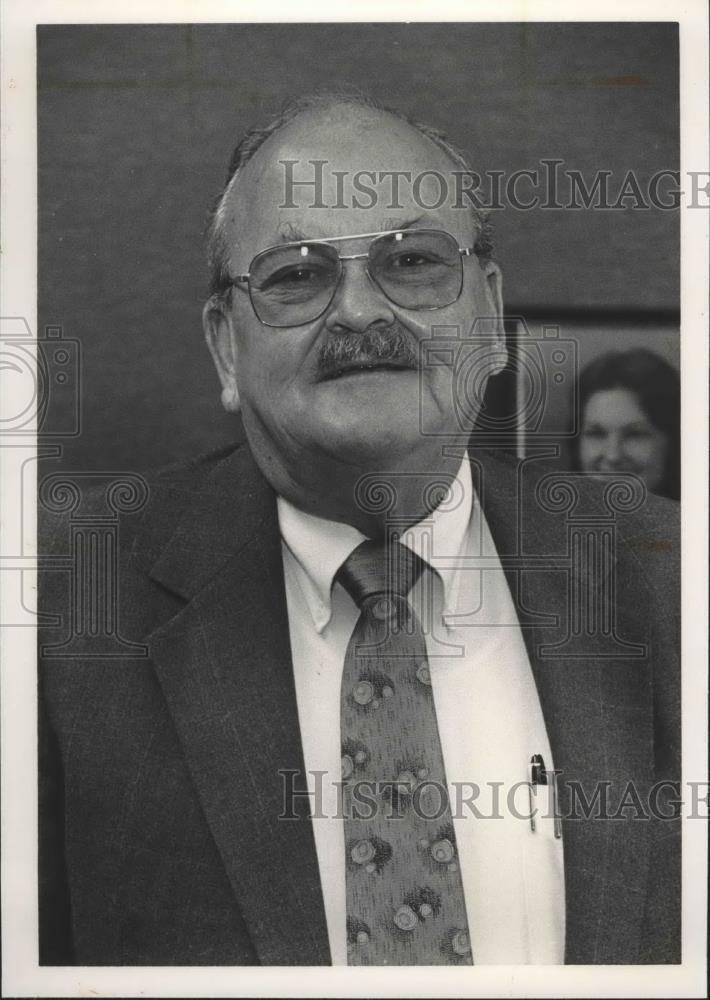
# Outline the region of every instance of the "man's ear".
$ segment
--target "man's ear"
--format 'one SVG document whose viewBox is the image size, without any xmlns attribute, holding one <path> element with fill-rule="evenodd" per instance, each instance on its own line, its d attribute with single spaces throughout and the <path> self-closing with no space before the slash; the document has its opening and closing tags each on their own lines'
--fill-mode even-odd
<svg viewBox="0 0 710 1000">
<path fill-rule="evenodd" d="M 237 364 L 237 349 L 231 319 L 227 314 L 225 305 L 213 296 L 205 305 L 202 312 L 203 328 L 206 342 L 219 376 L 222 387 L 221 399 L 223 407 L 229 412 L 238 412 L 240 408 L 239 395 L 236 376 Z"/>
<path fill-rule="evenodd" d="M 487 285 L 487 290 L 492 313 L 495 318 L 493 331 L 495 336 L 496 346 L 497 371 L 503 370 L 507 364 L 508 358 L 504 320 L 502 288 L 503 279 L 500 267 L 494 261 L 488 261 L 482 266 Z"/>
</svg>

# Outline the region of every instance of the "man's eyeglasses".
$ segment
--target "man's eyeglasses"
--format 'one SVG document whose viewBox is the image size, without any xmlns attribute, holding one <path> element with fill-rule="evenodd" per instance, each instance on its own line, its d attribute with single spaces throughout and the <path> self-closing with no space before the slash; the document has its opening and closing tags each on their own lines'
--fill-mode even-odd
<svg viewBox="0 0 710 1000">
<path fill-rule="evenodd" d="M 460 297 L 463 281 L 462 257 L 472 255 L 473 247 L 462 248 L 450 234 L 440 230 L 414 229 L 333 238 L 321 241 L 307 240 L 273 246 L 258 253 L 252 260 L 248 273 L 237 275 L 230 284 L 247 286 L 255 314 L 263 324 L 272 327 L 294 327 L 314 321 L 327 310 L 334 298 L 343 272 L 343 261 L 367 259 L 366 271 L 371 281 L 394 305 L 413 310 L 435 310 L 454 303 Z M 364 238 L 372 238 L 367 252 L 342 256 L 333 243 Z"/>
</svg>

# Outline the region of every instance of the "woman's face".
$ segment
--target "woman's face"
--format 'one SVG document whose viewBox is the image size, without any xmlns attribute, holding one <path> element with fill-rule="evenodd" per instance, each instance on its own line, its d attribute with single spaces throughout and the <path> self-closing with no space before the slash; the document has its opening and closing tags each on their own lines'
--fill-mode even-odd
<svg viewBox="0 0 710 1000">
<path fill-rule="evenodd" d="M 582 415 L 582 427 L 580 439 L 580 463 L 584 472 L 630 472 L 639 476 L 651 492 L 658 491 L 664 477 L 668 444 L 665 434 L 652 424 L 642 409 L 635 392 L 621 387 L 597 392 L 589 397 Z"/>
</svg>

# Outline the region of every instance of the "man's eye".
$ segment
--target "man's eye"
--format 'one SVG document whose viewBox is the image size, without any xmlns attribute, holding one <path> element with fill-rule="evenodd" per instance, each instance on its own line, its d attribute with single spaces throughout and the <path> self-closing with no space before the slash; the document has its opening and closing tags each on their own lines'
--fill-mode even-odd
<svg viewBox="0 0 710 1000">
<path fill-rule="evenodd" d="M 292 267 L 283 269 L 274 273 L 267 278 L 262 285 L 262 289 L 266 289 L 272 287 L 290 287 L 303 286 L 317 282 L 322 276 L 321 272 L 315 268 L 303 267 Z"/>
<path fill-rule="evenodd" d="M 390 266 L 397 268 L 413 268 L 435 264 L 438 262 L 428 254 L 412 251 L 400 254 L 390 260 Z"/>
</svg>

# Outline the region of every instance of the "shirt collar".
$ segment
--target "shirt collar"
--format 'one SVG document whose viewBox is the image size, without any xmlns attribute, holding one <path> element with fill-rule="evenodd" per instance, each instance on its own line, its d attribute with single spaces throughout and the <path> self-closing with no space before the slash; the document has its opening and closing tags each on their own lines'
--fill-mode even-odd
<svg viewBox="0 0 710 1000">
<path fill-rule="evenodd" d="M 296 561 L 299 581 L 317 631 L 322 632 L 331 618 L 331 591 L 334 577 L 343 562 L 366 537 L 357 529 L 349 525 L 324 519 L 301 511 L 282 497 L 278 497 L 277 504 L 279 522 L 282 539 Z"/>
<path fill-rule="evenodd" d="M 317 632 L 321 633 L 332 617 L 331 594 L 334 577 L 342 564 L 366 536 L 353 526 L 328 520 L 303 512 L 282 497 L 278 497 L 277 506 L 281 537 L 296 562 L 297 576 Z M 457 557 L 466 553 L 474 498 L 469 460 L 464 457 L 455 479 L 443 500 L 432 513 L 403 533 L 401 540 L 435 570 L 443 585 L 443 613 L 454 612 L 460 576 Z"/>
</svg>

